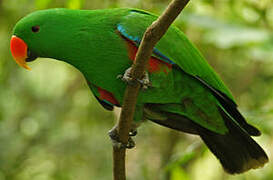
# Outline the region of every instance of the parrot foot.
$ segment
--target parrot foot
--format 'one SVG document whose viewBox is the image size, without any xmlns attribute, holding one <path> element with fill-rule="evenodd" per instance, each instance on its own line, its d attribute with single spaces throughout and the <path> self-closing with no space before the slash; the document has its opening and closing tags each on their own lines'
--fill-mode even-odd
<svg viewBox="0 0 273 180">
<path fill-rule="evenodd" d="M 132 67 L 128 68 L 125 72 L 124 75 L 118 75 L 117 78 L 122 80 L 123 81 L 129 84 L 134 84 L 135 82 L 131 76 L 131 71 Z M 144 75 L 142 79 L 136 79 L 137 82 L 141 84 L 143 90 L 145 90 L 149 88 L 150 87 L 152 87 L 151 82 L 150 83 L 148 72 L 146 72 L 145 70 Z"/>
<path fill-rule="evenodd" d="M 131 136 L 135 136 L 137 133 L 137 132 L 135 129 L 132 133 L 132 131 L 129 132 L 129 136 L 127 144 L 125 144 L 121 142 L 120 143 L 120 139 L 117 131 L 116 125 L 115 127 L 111 129 L 108 133 L 108 134 L 112 141 L 114 147 L 116 147 L 120 149 L 123 148 L 131 149 L 135 147 L 135 143 L 131 137 Z"/>
<path fill-rule="evenodd" d="M 129 136 L 132 137 L 136 136 L 138 132 L 137 131 L 136 129 L 133 129 L 129 132 Z"/>
</svg>

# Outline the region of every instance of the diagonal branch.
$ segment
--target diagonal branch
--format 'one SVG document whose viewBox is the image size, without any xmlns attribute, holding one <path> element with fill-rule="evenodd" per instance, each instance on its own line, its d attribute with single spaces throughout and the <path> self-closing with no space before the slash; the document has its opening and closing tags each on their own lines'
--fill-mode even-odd
<svg viewBox="0 0 273 180">
<path fill-rule="evenodd" d="M 144 73 L 146 65 L 149 59 L 152 54 L 153 49 L 156 44 L 166 32 L 169 27 L 184 8 L 190 0 L 173 0 L 167 8 L 159 18 L 148 27 L 144 35 L 137 53 L 136 58 L 132 67 L 131 74 L 133 80 L 141 79 Z M 130 128 L 132 123 L 140 85 L 139 83 L 136 84 L 128 85 L 125 91 L 122 110 L 120 118 L 118 122 L 117 128 L 120 141 L 125 144 L 128 142 Z M 114 180 L 126 180 L 125 165 L 125 159 L 126 149 L 120 148 L 113 146 L 113 172 Z"/>
</svg>

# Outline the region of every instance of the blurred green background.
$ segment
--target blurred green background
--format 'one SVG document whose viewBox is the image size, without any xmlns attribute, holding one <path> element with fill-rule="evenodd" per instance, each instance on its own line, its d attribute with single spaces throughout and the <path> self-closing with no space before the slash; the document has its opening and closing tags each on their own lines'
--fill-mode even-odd
<svg viewBox="0 0 273 180">
<path fill-rule="evenodd" d="M 136 7 L 160 14 L 170 1 L 164 0 L 0 0 L 0 180 L 110 180 L 112 176 L 112 150 L 111 143 L 107 135 L 108 130 L 114 125 L 118 115 L 118 109 L 113 113 L 105 110 L 99 105 L 89 90 L 81 74 L 69 65 L 64 63 L 45 59 L 40 59 L 30 64 L 32 71 L 26 71 L 15 64 L 11 57 L 9 49 L 9 41 L 13 27 L 18 20 L 27 14 L 36 10 L 57 7 L 64 7 L 78 9 L 92 9 L 122 7 Z M 271 160 L 264 168 L 248 172 L 242 175 L 230 176 L 223 171 L 218 161 L 207 149 L 198 137 L 176 132 L 149 122 L 140 126 L 138 135 L 135 139 L 138 146 L 132 150 L 128 150 L 127 161 L 127 172 L 129 180 L 257 180 L 273 180 L 272 154 L 273 150 L 273 16 L 273 0 L 192 0 L 181 16 L 177 20 L 175 24 L 180 27 L 197 46 L 226 83 L 233 93 L 239 105 L 241 112 L 247 117 L 248 121 L 261 129 L 264 134 L 260 137 L 255 138 L 267 152 Z"/>
</svg>

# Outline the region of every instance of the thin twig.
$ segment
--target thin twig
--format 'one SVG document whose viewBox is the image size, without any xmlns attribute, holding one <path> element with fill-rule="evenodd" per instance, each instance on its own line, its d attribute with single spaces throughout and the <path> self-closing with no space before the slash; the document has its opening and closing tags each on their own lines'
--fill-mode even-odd
<svg viewBox="0 0 273 180">
<path fill-rule="evenodd" d="M 136 58 L 132 67 L 131 74 L 134 80 L 142 78 L 148 60 L 152 54 L 153 49 L 156 44 L 161 38 L 165 34 L 169 27 L 184 8 L 190 0 L 173 0 L 167 8 L 159 18 L 148 27 L 144 35 L 137 53 Z M 125 144 L 128 142 L 130 127 L 132 123 L 138 94 L 141 84 L 137 83 L 132 85 L 128 84 L 128 85 L 125 91 L 122 109 L 120 119 L 119 119 L 117 128 L 120 141 Z M 126 149 L 120 148 L 113 146 L 113 174 L 114 180 L 126 180 L 125 159 Z"/>
</svg>

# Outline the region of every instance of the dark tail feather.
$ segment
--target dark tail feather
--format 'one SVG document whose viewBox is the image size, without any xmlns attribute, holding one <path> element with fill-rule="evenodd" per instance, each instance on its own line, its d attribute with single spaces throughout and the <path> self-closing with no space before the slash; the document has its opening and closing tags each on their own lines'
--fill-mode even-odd
<svg viewBox="0 0 273 180">
<path fill-rule="evenodd" d="M 229 131 L 227 134 L 223 135 L 217 134 L 208 130 L 201 128 L 198 130 L 201 137 L 210 150 L 211 150 L 220 161 L 225 170 L 229 173 L 233 174 L 238 173 L 242 173 L 246 171 L 251 169 L 255 169 L 261 167 L 268 162 L 268 158 L 266 154 L 262 148 L 248 135 L 248 133 L 241 129 L 223 110 L 219 108 L 219 109 L 227 127 L 228 127 Z"/>
<path fill-rule="evenodd" d="M 237 108 L 237 105 L 225 94 L 218 90 L 214 88 L 208 84 L 198 76 L 192 76 L 200 82 L 212 92 L 212 93 L 217 99 L 224 108 L 233 118 L 235 120 L 239 123 L 241 127 L 245 129 L 249 135 L 253 136 L 257 136 L 261 135 L 260 131 L 255 127 L 247 123 L 243 116 L 240 113 Z"/>
</svg>

